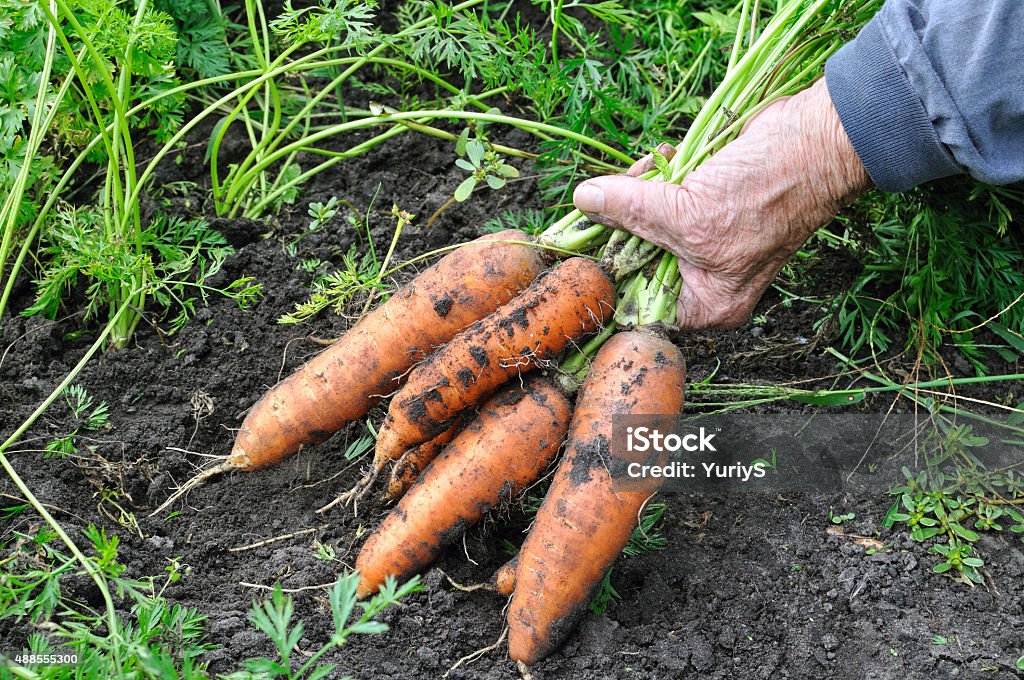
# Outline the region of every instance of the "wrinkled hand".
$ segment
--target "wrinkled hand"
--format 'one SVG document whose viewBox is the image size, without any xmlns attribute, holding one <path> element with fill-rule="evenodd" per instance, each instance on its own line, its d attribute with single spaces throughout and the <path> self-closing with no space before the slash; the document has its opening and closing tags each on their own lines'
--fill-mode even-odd
<svg viewBox="0 0 1024 680">
<path fill-rule="evenodd" d="M 748 318 L 762 294 L 785 263 L 814 231 L 870 184 L 869 178 L 849 141 L 822 80 L 804 91 L 772 103 L 747 123 L 741 134 L 691 173 L 680 186 L 631 177 L 651 165 L 650 160 L 640 161 L 628 174 L 590 179 L 577 187 L 573 198 L 577 207 L 595 221 L 627 230 L 677 255 L 683 280 L 676 321 L 684 329 L 737 327 Z"/>
</svg>

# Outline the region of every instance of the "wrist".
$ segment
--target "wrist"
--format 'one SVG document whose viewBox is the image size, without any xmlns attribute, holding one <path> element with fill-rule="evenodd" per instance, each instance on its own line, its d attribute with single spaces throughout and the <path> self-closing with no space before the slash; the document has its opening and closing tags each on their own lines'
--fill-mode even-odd
<svg viewBox="0 0 1024 680">
<path fill-rule="evenodd" d="M 791 98 L 790 105 L 797 107 L 798 113 L 797 121 L 806 132 L 807 145 L 805 150 L 807 166 L 817 170 L 821 178 L 821 188 L 826 193 L 824 197 L 837 209 L 849 203 L 872 184 L 870 178 L 843 126 L 841 119 L 831 99 L 824 79 L 820 79 L 810 87 Z"/>
</svg>

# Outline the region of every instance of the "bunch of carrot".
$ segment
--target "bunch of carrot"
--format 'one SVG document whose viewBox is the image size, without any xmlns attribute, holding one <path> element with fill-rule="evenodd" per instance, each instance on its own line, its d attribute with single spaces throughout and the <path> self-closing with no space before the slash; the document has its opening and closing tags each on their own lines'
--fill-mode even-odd
<svg viewBox="0 0 1024 680">
<path fill-rule="evenodd" d="M 246 416 L 229 460 L 200 477 L 230 469 L 251 470 L 271 465 L 365 415 L 374 404 L 391 396 L 369 474 L 342 500 L 354 501 L 369 491 L 379 474 L 389 471 L 387 495 L 399 503 L 365 543 L 357 560 L 362 596 L 376 592 L 388 575 L 404 579 L 427 567 L 438 554 L 485 514 L 537 480 L 565 448 L 535 523 L 517 558 L 494 575 L 498 591 L 512 595 L 508 615 L 510 656 L 529 665 L 553 651 L 568 634 L 629 537 L 648 498 L 647 493 L 615 491 L 609 472 L 612 417 L 623 414 L 676 414 L 682 409 L 685 366 L 679 350 L 664 336 L 673 323 L 681 283 L 677 258 L 635 237 L 591 222 L 573 211 L 535 240 L 515 231 L 484 237 L 453 251 L 362 320 L 337 343 L 267 393 Z M 676 182 L 738 133 L 746 121 L 770 101 L 801 89 L 815 77 L 844 34 L 858 29 L 880 5 L 880 0 L 840 3 L 829 0 L 784 0 L 758 36 L 752 0 L 744 0 L 728 74 L 697 116 L 674 157 L 660 170 L 636 167 L 645 179 Z"/>
</svg>

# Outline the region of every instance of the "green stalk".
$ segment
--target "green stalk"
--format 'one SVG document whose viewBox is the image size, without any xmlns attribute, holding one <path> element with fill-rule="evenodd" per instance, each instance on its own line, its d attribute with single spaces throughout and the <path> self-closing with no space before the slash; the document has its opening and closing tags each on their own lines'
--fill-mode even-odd
<svg viewBox="0 0 1024 680">
<path fill-rule="evenodd" d="M 676 256 L 661 250 L 661 257 L 656 267 L 649 277 L 643 272 L 638 272 L 623 288 L 620 294 L 615 313 L 615 322 L 622 326 L 643 326 L 661 324 L 671 326 L 675 324 L 676 305 L 682 281 Z"/>
<path fill-rule="evenodd" d="M 398 209 L 397 205 L 394 205 L 392 211 L 397 220 L 396 226 L 388 249 L 383 260 L 380 264 L 378 271 L 383 271 L 387 269 L 390 263 L 404 227 L 412 221 L 413 216 L 406 213 Z M 373 286 L 368 294 L 367 299 L 362 311 L 362 315 L 366 315 L 369 311 L 376 294 L 377 288 Z"/>
<path fill-rule="evenodd" d="M 836 17 L 820 14 L 830 4 L 830 0 L 816 0 L 808 6 L 801 0 L 791 0 L 783 5 L 754 42 L 740 55 L 739 46 L 748 30 L 744 28 L 738 32 L 726 76 L 709 98 L 690 126 L 669 166 L 672 171 L 670 182 L 679 183 L 697 165 L 738 134 L 744 123 L 774 99 L 794 93 L 818 73 L 821 64 L 839 45 L 837 40 L 804 35 L 819 23 L 818 33 L 826 33 Z M 591 228 L 581 212 L 573 210 L 542 234 L 542 241 L 571 250 L 591 250 L 590 237 L 596 237 L 605 230 L 599 224 Z M 859 13 L 880 5 L 879 0 L 866 0 L 855 10 Z M 664 181 L 657 171 L 642 176 L 647 180 Z M 745 0 L 739 23 L 744 23 L 750 0 Z M 777 76 L 793 69 L 794 73 L 781 80 Z M 621 278 L 622 272 L 613 272 Z"/>
<path fill-rule="evenodd" d="M 321 93 L 306 105 L 311 108 L 316 106 L 329 92 L 334 90 L 360 68 L 375 58 L 389 47 L 388 42 L 382 42 L 355 61 L 324 88 Z M 300 112 L 281 132 L 279 137 L 267 143 L 267 148 L 254 149 L 239 166 L 236 177 L 247 176 L 249 167 L 254 164 L 259 164 L 259 156 L 273 153 L 292 131 L 304 112 Z M 222 127 L 213 146 L 213 158 L 216 159 L 216 153 L 233 116 L 231 116 Z M 462 11 L 485 2 L 485 0 L 468 0 L 451 8 L 452 12 Z M 280 64 L 286 56 L 301 46 L 297 44 L 291 46 L 272 64 L 268 59 L 264 65 L 267 70 L 274 64 Z M 406 31 L 414 31 L 429 25 L 432 18 L 428 17 L 408 27 Z M 214 182 L 215 201 L 221 190 L 215 177 Z M 232 186 L 228 191 L 229 195 L 237 196 L 240 192 Z M 246 0 L 247 10 L 253 0 Z M 216 164 L 212 163 L 212 170 L 216 173 Z M 247 13 L 253 22 L 251 9 Z M 244 102 L 239 102 L 238 106 L 244 106 Z M 234 204 L 229 201 L 228 204 L 234 208 Z"/>
<path fill-rule="evenodd" d="M 54 0 L 62 16 L 75 31 L 96 68 L 109 95 L 114 114 L 112 129 L 115 134 L 104 140 L 108 156 L 108 171 L 105 178 L 102 202 L 113 214 L 113 222 L 104 210 L 104 220 L 109 238 L 125 238 L 131 227 L 137 252 L 142 249 L 141 222 L 137 201 L 133 206 L 127 198 L 136 194 L 138 189 L 133 146 L 126 107 L 131 68 L 130 61 L 122 65 L 116 85 L 108 72 L 103 58 L 64 0 Z M 142 309 L 145 303 L 145 294 L 139 280 L 124 283 L 111 293 L 110 319 L 118 318 L 111 333 L 114 346 L 123 346 L 139 320 L 116 313 L 117 305 L 127 297 L 129 289 L 136 289 L 139 297 L 130 301 L 135 309 Z M 56 15 L 44 4 L 44 9 L 70 60 L 100 129 L 101 136 L 106 136 L 107 127 L 82 67 L 59 25 Z M 146 10 L 147 0 L 141 0 L 133 22 L 134 30 L 140 24 Z M 131 50 L 130 41 L 126 53 L 126 61 Z"/>
<path fill-rule="evenodd" d="M 102 347 L 122 316 L 130 309 L 127 299 L 106 325 L 103 330 L 83 356 L 52 392 L 33 412 L 0 446 L 0 464 L 18 489 L 76 558 L 96 585 L 100 592 L 105 605 L 108 634 L 111 638 L 118 639 L 117 614 L 104 575 L 98 570 L 93 561 L 87 558 L 43 504 L 32 492 L 14 469 L 6 455 L 6 451 L 34 424 L 80 373 L 85 366 Z M 116 662 L 120 667 L 120 645 L 110 645 Z"/>
<path fill-rule="evenodd" d="M 5 201 L 2 213 L 3 235 L 0 244 L 0 281 L 4 275 L 4 271 L 13 243 L 17 217 L 22 199 L 25 192 L 33 158 L 42 140 L 45 131 L 42 121 L 43 112 L 46 108 L 46 95 L 49 89 L 49 80 L 55 53 L 55 27 L 51 24 L 48 30 L 46 54 L 37 92 L 35 109 L 33 113 L 30 135 L 26 143 L 26 151 L 25 160 Z M 2 317 L 4 303 L 0 301 L 0 317 Z M 48 115 L 48 119 L 52 121 L 52 116 Z"/>
<path fill-rule="evenodd" d="M 330 152 L 331 158 L 319 164 L 288 181 L 273 187 L 255 203 L 245 209 L 243 213 L 244 217 L 254 219 L 261 217 L 266 209 L 280 197 L 294 187 L 300 186 L 310 178 L 343 161 L 362 154 L 395 136 L 408 130 L 402 126 L 396 125 L 386 131 L 367 140 L 345 151 L 337 152 Z M 301 149 L 307 153 L 316 151 L 309 149 Z"/>
<path fill-rule="evenodd" d="M 50 24 L 44 65 L 37 94 L 31 129 L 26 144 L 26 157 L 15 183 L 0 212 L 0 224 L 3 230 L 3 238 L 0 247 L 0 280 L 4 280 L 4 269 L 14 242 L 20 205 L 25 193 L 31 164 L 54 120 L 60 104 L 73 82 L 73 75 L 68 75 L 57 92 L 52 106 L 46 111 L 46 94 L 49 90 L 49 79 L 56 52 L 56 26 Z M 26 257 L 39 232 L 41 220 L 36 219 L 23 240 L 17 257 L 5 282 L 0 300 L 0 320 L 5 312 L 15 282 Z M 51 205 L 58 191 L 51 191 L 46 204 Z M 45 119 L 40 119 L 45 109 Z"/>
<path fill-rule="evenodd" d="M 563 360 L 559 366 L 555 380 L 563 392 L 568 395 L 575 394 L 583 383 L 589 371 L 592 360 L 600 348 L 616 331 L 616 326 L 614 319 L 604 326 L 599 333 L 591 338 L 581 346 L 575 347 Z"/>
<path fill-rule="evenodd" d="M 304 139 L 295 141 L 275 151 L 258 163 L 254 164 L 246 173 L 236 178 L 235 182 L 243 185 L 257 174 L 295 150 L 335 135 L 351 131 L 388 123 L 420 119 L 453 118 L 467 120 L 476 120 L 509 125 L 526 130 L 536 130 L 550 134 L 562 136 L 591 146 L 625 163 L 631 163 L 632 159 L 625 154 L 599 141 L 578 133 L 555 126 L 526 119 L 490 113 L 447 110 L 423 110 L 368 117 L 331 126 Z M 227 202 L 231 203 L 238 198 L 230 192 L 227 197 Z"/>
<path fill-rule="evenodd" d="M 741 12 L 736 31 L 734 42 L 726 70 L 728 72 L 734 69 L 738 57 L 741 51 L 744 37 L 750 18 L 751 0 L 743 0 L 741 4 Z"/>
</svg>

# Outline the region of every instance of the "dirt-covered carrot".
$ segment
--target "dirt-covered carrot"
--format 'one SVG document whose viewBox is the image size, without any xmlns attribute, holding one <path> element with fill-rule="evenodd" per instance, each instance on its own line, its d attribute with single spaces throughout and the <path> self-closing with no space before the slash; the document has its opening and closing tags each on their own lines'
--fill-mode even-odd
<svg viewBox="0 0 1024 680">
<path fill-rule="evenodd" d="M 528 289 L 487 318 L 472 325 L 412 371 L 406 384 L 392 399 L 386 419 L 378 435 L 372 471 L 377 471 L 412 447 L 429 440 L 450 426 L 451 419 L 468 407 L 480 401 L 511 378 L 548 364 L 572 342 L 600 328 L 609 319 L 614 307 L 615 295 L 614 286 L 598 265 L 584 258 L 571 258 L 544 273 Z"/>
<path fill-rule="evenodd" d="M 512 230 L 483 237 L 445 256 L 358 323 L 337 342 L 273 388 L 252 407 L 237 436 L 229 463 L 238 469 L 253 470 L 276 464 L 305 444 L 316 443 L 352 421 L 364 416 L 373 404 L 399 387 L 401 379 L 411 366 L 473 322 L 485 317 L 525 289 L 546 267 L 541 249 L 523 243 L 523 232 Z"/>
<path fill-rule="evenodd" d="M 682 407 L 685 372 L 683 356 L 670 341 L 639 329 L 614 335 L 599 351 L 577 399 L 565 453 L 538 514 L 532 530 L 519 553 L 515 576 L 515 588 L 508 615 L 510 657 L 530 665 L 552 652 L 570 632 L 579 614 L 585 610 L 611 565 L 629 539 L 649 494 L 641 491 L 614 491 L 608 470 L 613 416 L 620 414 L 677 414 Z"/>
<path fill-rule="evenodd" d="M 253 471 L 279 463 L 305 445 L 316 443 L 367 413 L 373 404 L 400 387 L 411 366 L 474 322 L 486 317 L 528 287 L 548 265 L 543 249 L 530 244 L 522 231 L 510 230 L 482 237 L 446 255 L 355 325 L 334 344 L 270 390 L 251 408 L 239 431 L 228 459 L 190 479 L 153 512 L 160 512 L 180 496 L 217 474 L 233 470 Z"/>
<path fill-rule="evenodd" d="M 450 427 L 433 439 L 418 446 L 406 452 L 396 463 L 389 475 L 384 500 L 397 500 L 408 490 L 424 470 L 444 449 L 460 431 L 462 426 L 463 415 L 455 419 Z"/>
<path fill-rule="evenodd" d="M 539 377 L 503 389 L 480 408 L 479 413 L 429 466 L 364 545 L 356 561 L 361 577 L 359 593 L 362 597 L 376 592 L 389 575 L 404 580 L 428 566 L 442 550 L 485 513 L 505 501 L 540 477 L 557 452 L 567 430 L 570 414 L 568 401 L 551 382 Z"/>
</svg>

